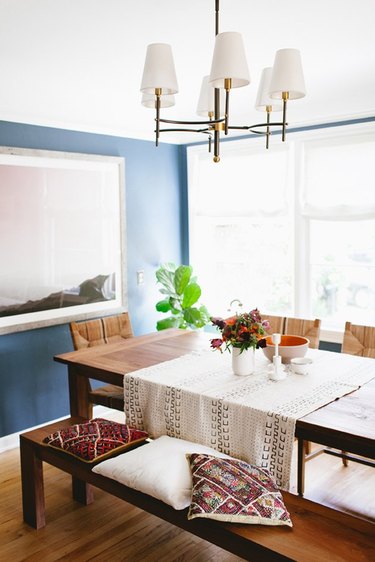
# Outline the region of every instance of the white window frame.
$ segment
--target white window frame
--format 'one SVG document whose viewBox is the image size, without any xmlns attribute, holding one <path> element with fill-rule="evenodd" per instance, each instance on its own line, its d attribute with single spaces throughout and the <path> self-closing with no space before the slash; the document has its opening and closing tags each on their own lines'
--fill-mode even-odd
<svg viewBox="0 0 375 562">
<path fill-rule="evenodd" d="M 291 161 L 291 188 L 290 192 L 294 198 L 294 209 L 295 231 L 299 233 L 294 239 L 294 273 L 293 302 L 296 316 L 312 316 L 309 306 L 310 283 L 311 279 L 309 259 L 310 220 L 320 218 L 306 215 L 302 212 L 303 208 L 301 197 L 303 190 L 304 173 L 303 166 L 305 146 L 312 140 L 323 140 L 362 135 L 375 135 L 375 122 L 343 125 L 289 133 L 287 139 L 289 154 Z M 207 153 L 207 146 L 199 145 L 187 146 L 188 190 L 188 212 L 189 232 L 193 221 L 194 210 L 191 204 L 191 191 L 196 171 L 196 158 L 201 157 L 203 153 Z M 245 150 L 251 150 L 255 147 L 264 148 L 264 138 L 239 139 L 223 142 L 221 159 L 225 159 L 225 152 Z M 329 342 L 342 343 L 343 331 L 336 331 L 321 329 L 321 340 Z M 189 253 L 191 262 L 194 266 L 194 251 L 191 245 L 191 238 L 189 235 Z M 280 138 L 274 138 L 274 143 L 280 142 Z M 371 209 L 369 218 L 375 218 Z M 207 158 L 212 159 L 212 155 L 207 154 Z M 221 164 L 212 163 L 213 167 Z M 272 141 L 269 149 L 272 150 Z"/>
</svg>

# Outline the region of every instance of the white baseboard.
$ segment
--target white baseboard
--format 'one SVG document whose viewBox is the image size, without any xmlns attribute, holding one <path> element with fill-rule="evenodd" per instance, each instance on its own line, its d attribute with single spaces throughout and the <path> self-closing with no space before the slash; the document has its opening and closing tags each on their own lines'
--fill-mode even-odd
<svg viewBox="0 0 375 562">
<path fill-rule="evenodd" d="M 43 426 L 47 423 L 53 423 L 65 419 L 65 416 L 60 418 L 22 430 L 22 431 L 1 437 L 0 438 L 0 453 L 4 452 L 11 449 L 17 448 L 19 445 L 19 438 L 20 434 L 36 429 Z M 99 405 L 94 407 L 94 417 L 98 417 L 113 413 L 113 410 Z M 121 415 L 121 411 L 117 413 Z"/>
</svg>

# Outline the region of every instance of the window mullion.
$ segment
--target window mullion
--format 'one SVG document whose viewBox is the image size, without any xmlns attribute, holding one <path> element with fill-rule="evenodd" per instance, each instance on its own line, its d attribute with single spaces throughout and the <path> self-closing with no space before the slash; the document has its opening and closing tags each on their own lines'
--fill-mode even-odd
<svg viewBox="0 0 375 562">
<path fill-rule="evenodd" d="M 293 185 L 294 189 L 294 272 L 294 308 L 296 316 L 306 317 L 310 317 L 311 305 L 310 260 L 310 235 L 309 222 L 307 218 L 303 216 L 302 211 L 304 183 L 304 146 L 302 142 L 294 142 L 292 152 L 295 164 L 291 167 L 294 171 Z"/>
</svg>

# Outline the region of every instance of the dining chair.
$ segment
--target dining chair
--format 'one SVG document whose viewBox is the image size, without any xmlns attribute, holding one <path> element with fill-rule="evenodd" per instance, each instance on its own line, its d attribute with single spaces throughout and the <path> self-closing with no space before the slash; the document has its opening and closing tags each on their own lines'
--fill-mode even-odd
<svg viewBox="0 0 375 562">
<path fill-rule="evenodd" d="M 70 322 L 70 331 L 75 351 L 76 350 L 118 342 L 134 336 L 128 312 L 125 312 L 120 314 L 82 322 Z M 91 404 L 96 404 L 123 411 L 124 403 L 123 388 L 115 385 L 110 384 L 93 389 L 89 380 L 89 399 Z"/>
<path fill-rule="evenodd" d="M 286 317 L 285 321 L 283 334 L 298 335 L 308 338 L 310 342 L 309 345 L 310 348 L 319 349 L 321 320 L 317 319 L 313 320 L 300 318 Z M 305 450 L 306 460 L 308 460 L 308 456 L 312 454 L 311 442 L 305 441 Z"/>
<path fill-rule="evenodd" d="M 318 348 L 320 339 L 320 330 L 321 320 L 319 319 L 312 320 L 297 318 L 292 318 L 268 315 L 262 313 L 262 318 L 268 320 L 270 324 L 269 334 L 278 333 L 283 334 L 298 335 L 306 337 L 310 340 L 309 348 Z M 306 457 L 311 455 L 311 443 L 306 441 L 305 444 L 305 451 Z"/>
<path fill-rule="evenodd" d="M 269 333 L 271 334 L 275 333 L 284 334 L 285 317 L 277 316 L 270 315 L 261 313 L 263 314 L 261 315 L 264 320 L 268 320 L 270 325 Z"/>
<path fill-rule="evenodd" d="M 361 356 L 375 358 L 375 326 L 373 327 L 352 324 L 347 321 L 345 325 L 345 329 L 342 347 L 341 351 L 348 354 Z"/>
<path fill-rule="evenodd" d="M 375 327 L 371 327 L 362 325 L 355 325 L 348 321 L 345 324 L 344 336 L 341 351 L 343 353 L 360 356 L 375 358 Z M 344 456 L 342 459 L 344 466 L 348 466 L 348 460 Z M 345 454 L 344 450 L 341 454 Z"/>
<path fill-rule="evenodd" d="M 309 347 L 317 349 L 319 348 L 320 336 L 321 320 L 317 319 L 313 320 L 297 318 L 292 318 L 286 317 L 285 321 L 284 334 L 299 335 L 308 338 L 310 342 Z"/>
</svg>

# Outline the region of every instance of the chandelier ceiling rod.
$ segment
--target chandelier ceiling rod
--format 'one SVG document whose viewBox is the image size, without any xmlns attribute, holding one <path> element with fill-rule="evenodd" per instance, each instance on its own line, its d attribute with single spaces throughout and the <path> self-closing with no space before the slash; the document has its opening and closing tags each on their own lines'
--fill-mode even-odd
<svg viewBox="0 0 375 562">
<path fill-rule="evenodd" d="M 229 95 L 232 88 L 242 87 L 250 84 L 250 79 L 242 37 L 238 32 L 219 32 L 219 0 L 215 0 L 215 45 L 210 75 L 204 77 L 197 109 L 198 115 L 207 115 L 208 120 L 200 121 L 169 120 L 159 117 L 162 108 L 174 105 L 174 94 L 178 92 L 178 88 L 171 46 L 163 43 L 156 43 L 148 45 L 141 86 L 142 104 L 156 110 L 155 142 L 158 147 L 161 132 L 194 132 L 207 134 L 209 143 L 209 152 L 211 152 L 212 136 L 214 148 L 214 162 L 220 162 L 220 131 L 227 135 L 230 130 L 246 130 L 266 137 L 266 146 L 268 150 L 271 127 L 282 127 L 282 142 L 286 137 L 286 113 L 288 100 L 304 97 L 306 93 L 300 54 L 297 49 L 282 49 L 277 51 L 273 67 L 263 68 L 255 106 L 258 111 L 266 111 L 266 122 L 252 125 L 235 126 L 229 124 Z M 282 122 L 270 122 L 271 111 L 283 111 Z M 201 125 L 201 128 L 160 128 L 161 124 L 189 126 Z M 225 104 L 221 103 L 220 89 L 225 90 Z"/>
</svg>

